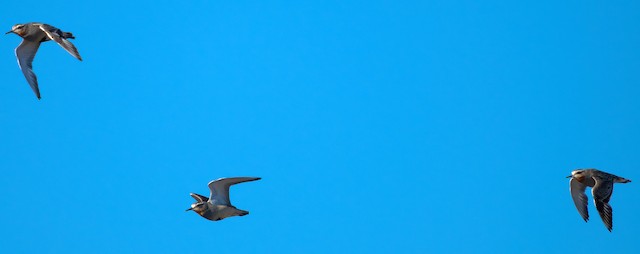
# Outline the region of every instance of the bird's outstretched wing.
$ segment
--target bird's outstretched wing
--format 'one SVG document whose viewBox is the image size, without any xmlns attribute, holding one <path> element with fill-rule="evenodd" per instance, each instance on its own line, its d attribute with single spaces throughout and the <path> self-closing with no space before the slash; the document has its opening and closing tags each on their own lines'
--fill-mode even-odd
<svg viewBox="0 0 640 254">
<path fill-rule="evenodd" d="M 262 178 L 256 177 L 234 177 L 230 178 L 222 178 L 209 182 L 208 186 L 211 192 L 209 198 L 213 204 L 217 204 L 222 205 L 231 206 L 229 195 L 229 190 L 230 186 L 239 183 L 258 180 Z"/>
<path fill-rule="evenodd" d="M 197 202 L 206 202 L 210 199 L 202 195 L 194 193 L 190 193 L 190 196 L 194 198 Z"/>
<path fill-rule="evenodd" d="M 571 196 L 577 209 L 579 213 L 585 221 L 588 221 L 589 217 L 587 205 L 588 201 L 586 194 L 585 195 L 585 190 L 587 186 L 581 183 L 577 180 L 572 178 L 570 181 L 570 190 Z"/>
<path fill-rule="evenodd" d="M 50 25 L 44 24 L 40 24 L 38 27 L 43 31 L 44 31 L 48 38 L 56 42 L 57 43 L 66 50 L 66 51 L 79 60 L 82 61 L 82 59 L 78 51 L 74 45 L 66 39 L 62 37 L 62 31 L 59 29 Z"/>
<path fill-rule="evenodd" d="M 613 190 L 613 181 L 600 179 L 596 178 L 596 183 L 592 189 L 592 193 L 594 200 L 595 205 L 607 229 L 611 232 L 613 223 L 612 220 L 612 208 L 608 203 L 612 194 Z"/>
<path fill-rule="evenodd" d="M 39 100 L 41 98 L 39 90 L 37 78 L 35 74 L 32 69 L 32 63 L 40 44 L 39 42 L 32 42 L 27 40 L 23 40 L 21 44 L 15 49 L 15 52 L 19 66 L 23 73 L 30 86 Z"/>
</svg>

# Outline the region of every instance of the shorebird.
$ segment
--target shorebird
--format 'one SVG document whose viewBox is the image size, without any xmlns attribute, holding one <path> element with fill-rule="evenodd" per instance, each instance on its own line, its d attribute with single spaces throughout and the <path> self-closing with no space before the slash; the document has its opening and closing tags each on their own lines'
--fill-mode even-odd
<svg viewBox="0 0 640 254">
<path fill-rule="evenodd" d="M 209 182 L 208 186 L 210 190 L 210 198 L 194 193 L 189 194 L 196 200 L 187 211 L 192 210 L 199 214 L 201 216 L 209 220 L 218 221 L 231 216 L 244 216 L 250 213 L 247 211 L 241 210 L 232 205 L 231 204 L 229 196 L 229 189 L 231 185 L 252 181 L 259 180 L 262 178 L 256 177 L 234 177 L 230 178 L 222 178 Z"/>
<path fill-rule="evenodd" d="M 47 24 L 32 22 L 31 23 L 19 24 L 14 25 L 11 30 L 4 34 L 14 33 L 23 38 L 23 40 L 19 46 L 14 50 L 18 61 L 18 64 L 29 84 L 39 100 L 41 98 L 38 85 L 37 78 L 32 69 L 32 63 L 41 42 L 52 40 L 56 42 L 74 57 L 81 61 L 82 59 L 74 45 L 66 39 L 75 39 L 71 32 L 64 32 L 57 28 Z"/>
<path fill-rule="evenodd" d="M 631 180 L 595 169 L 579 169 L 574 171 L 566 178 L 571 178 L 570 183 L 570 192 L 575 205 L 579 213 L 586 222 L 588 221 L 589 217 L 587 207 L 587 197 L 585 193 L 586 187 L 592 187 L 592 194 L 596 208 L 600 215 L 607 229 L 611 231 L 613 226 L 612 213 L 612 209 L 609 203 L 613 190 L 614 183 L 626 183 L 631 182 Z"/>
</svg>

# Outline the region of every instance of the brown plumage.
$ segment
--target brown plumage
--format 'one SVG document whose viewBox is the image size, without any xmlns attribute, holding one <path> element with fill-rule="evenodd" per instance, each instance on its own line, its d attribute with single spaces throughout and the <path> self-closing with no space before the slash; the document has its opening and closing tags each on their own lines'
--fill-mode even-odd
<svg viewBox="0 0 640 254">
<path fill-rule="evenodd" d="M 596 208 L 606 228 L 611 231 L 613 227 L 613 222 L 612 209 L 609 203 L 613 190 L 614 183 L 626 183 L 631 182 L 631 180 L 595 169 L 578 169 L 580 170 L 575 170 L 566 178 L 571 178 L 570 183 L 570 192 L 575 205 L 579 213 L 585 221 L 588 221 L 589 217 L 587 206 L 587 198 L 585 193 L 586 187 L 592 187 L 592 194 Z"/>
</svg>

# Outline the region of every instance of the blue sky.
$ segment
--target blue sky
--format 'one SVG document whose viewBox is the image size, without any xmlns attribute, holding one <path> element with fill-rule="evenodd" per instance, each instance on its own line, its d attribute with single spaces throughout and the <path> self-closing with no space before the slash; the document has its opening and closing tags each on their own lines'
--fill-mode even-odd
<svg viewBox="0 0 640 254">
<path fill-rule="evenodd" d="M 43 98 L 38 102 L 15 63 L 14 50 L 21 40 L 13 34 L 0 39 L 0 64 L 4 80 L 0 88 L 0 193 L 0 253 L 254 253 L 551 253 L 594 252 L 637 253 L 640 201 L 638 193 L 640 65 L 640 4 L 634 1 L 383 1 L 121 1 L 58 1 L 4 2 L 0 17 L 7 32 L 14 23 L 41 21 L 74 33 L 76 46 L 85 61 L 79 62 L 53 42 L 43 43 L 33 63 Z M 591 221 L 585 224 L 573 206 L 566 177 L 575 168 L 594 167 L 634 180 L 631 184 L 617 185 L 611 202 L 614 212 L 614 231 L 608 233 L 590 202 Z M 252 213 L 213 223 L 185 210 L 192 202 L 189 192 L 208 195 L 207 182 L 227 176 L 261 176 L 262 180 L 231 187 L 233 205 Z"/>
</svg>

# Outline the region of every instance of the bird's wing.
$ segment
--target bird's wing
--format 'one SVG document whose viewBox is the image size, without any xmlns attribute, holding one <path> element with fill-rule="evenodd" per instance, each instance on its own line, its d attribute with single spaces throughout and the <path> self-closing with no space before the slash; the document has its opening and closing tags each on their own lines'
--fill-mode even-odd
<svg viewBox="0 0 640 254">
<path fill-rule="evenodd" d="M 38 99 L 41 99 L 40 95 L 37 78 L 35 74 L 32 69 L 32 63 L 40 44 L 39 42 L 32 42 L 27 40 L 23 40 L 21 44 L 15 49 L 15 53 L 18 61 L 19 66 L 32 89 L 36 95 Z"/>
<path fill-rule="evenodd" d="M 610 231 L 612 230 L 612 208 L 608 203 L 612 194 L 613 190 L 613 181 L 609 180 L 605 180 L 594 177 L 596 183 L 592 189 L 592 193 L 594 200 L 595 205 L 607 229 Z"/>
<path fill-rule="evenodd" d="M 40 24 L 38 27 L 43 31 L 44 31 L 48 38 L 56 42 L 62 47 L 69 53 L 76 58 L 81 61 L 82 61 L 82 59 L 78 51 L 74 45 L 70 42 L 64 38 L 63 39 L 59 33 L 59 32 L 62 33 L 59 29 L 49 25 L 45 24 Z"/>
<path fill-rule="evenodd" d="M 588 221 L 589 217 L 587 205 L 588 201 L 587 197 L 585 193 L 585 190 L 587 186 L 581 183 L 573 177 L 570 181 L 570 190 L 571 196 L 578 211 L 584 220 Z"/>
<path fill-rule="evenodd" d="M 213 204 L 217 204 L 222 205 L 231 206 L 229 195 L 229 190 L 230 186 L 239 183 L 258 180 L 262 178 L 256 177 L 233 177 L 231 178 L 222 178 L 209 182 L 208 186 L 211 192 L 209 200 L 211 200 Z"/>
<path fill-rule="evenodd" d="M 190 193 L 190 196 L 194 198 L 197 202 L 206 202 L 210 199 L 202 195 L 194 193 Z"/>
</svg>

